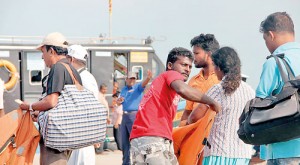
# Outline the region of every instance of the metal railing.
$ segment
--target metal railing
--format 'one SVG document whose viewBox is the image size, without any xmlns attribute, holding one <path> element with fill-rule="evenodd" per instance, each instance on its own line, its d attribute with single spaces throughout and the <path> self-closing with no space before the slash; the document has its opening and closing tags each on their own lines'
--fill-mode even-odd
<svg viewBox="0 0 300 165">
<path fill-rule="evenodd" d="M 69 43 L 72 44 L 126 44 L 131 43 L 146 44 L 150 44 L 155 41 L 165 41 L 167 37 L 162 36 L 158 39 L 153 37 L 148 36 L 147 38 L 133 37 L 129 36 L 125 36 L 123 37 L 74 37 L 66 37 Z M 0 35 L 0 44 L 2 43 L 9 44 L 37 44 L 41 42 L 43 40 L 44 36 L 18 36 Z"/>
</svg>

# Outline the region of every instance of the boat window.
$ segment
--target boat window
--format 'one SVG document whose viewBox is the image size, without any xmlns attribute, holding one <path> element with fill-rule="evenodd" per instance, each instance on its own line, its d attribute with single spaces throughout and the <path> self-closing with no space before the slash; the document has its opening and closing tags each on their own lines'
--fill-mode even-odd
<svg viewBox="0 0 300 165">
<path fill-rule="evenodd" d="M 118 65 L 120 65 L 125 68 L 126 68 L 127 64 L 127 57 L 125 53 L 115 53 L 114 57 L 115 61 Z"/>
<path fill-rule="evenodd" d="M 126 76 L 124 72 L 120 72 L 119 70 L 115 70 L 114 73 L 114 78 L 117 79 L 124 79 Z"/>
<path fill-rule="evenodd" d="M 42 71 L 40 70 L 31 70 L 29 73 L 30 78 L 29 78 L 31 86 L 32 85 L 41 85 L 42 81 Z"/>
<path fill-rule="evenodd" d="M 114 53 L 114 78 L 117 79 L 124 79 L 126 77 L 127 71 L 127 57 L 126 53 Z"/>
<path fill-rule="evenodd" d="M 136 73 L 137 75 L 137 82 L 144 80 L 143 79 L 143 67 L 141 66 L 133 66 L 132 68 L 132 72 Z"/>
</svg>

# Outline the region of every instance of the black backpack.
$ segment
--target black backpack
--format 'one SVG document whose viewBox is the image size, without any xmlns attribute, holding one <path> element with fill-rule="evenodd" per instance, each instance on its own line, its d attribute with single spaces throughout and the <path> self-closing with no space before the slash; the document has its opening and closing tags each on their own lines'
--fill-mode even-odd
<svg viewBox="0 0 300 165">
<path fill-rule="evenodd" d="M 299 100 L 300 76 L 294 77 L 291 69 L 284 58 L 284 54 L 277 55 L 273 55 L 269 56 L 275 58 L 277 64 L 282 78 L 285 83 L 281 92 L 273 96 L 268 97 L 263 99 L 257 98 L 248 101 L 240 118 L 239 125 L 239 129 L 237 133 L 240 139 L 246 143 L 256 145 L 267 144 L 286 141 L 300 137 L 300 117 Z M 280 58 L 287 70 L 288 77 L 284 71 L 279 60 Z"/>
</svg>

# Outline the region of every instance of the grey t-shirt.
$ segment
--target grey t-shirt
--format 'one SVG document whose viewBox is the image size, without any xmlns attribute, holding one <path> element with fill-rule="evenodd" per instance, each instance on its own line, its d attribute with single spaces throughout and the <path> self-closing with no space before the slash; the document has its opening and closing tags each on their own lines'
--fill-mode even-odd
<svg viewBox="0 0 300 165">
<path fill-rule="evenodd" d="M 74 83 L 67 69 L 66 68 L 61 62 L 65 63 L 69 65 L 74 75 L 74 76 L 81 85 L 82 85 L 82 82 L 79 74 L 73 66 L 71 66 L 67 59 L 62 59 L 52 66 L 48 75 L 44 77 L 42 81 L 43 91 L 43 95 L 50 95 L 50 94 L 58 92 L 59 93 L 63 90 L 64 86 L 65 85 L 70 84 L 74 84 Z"/>
</svg>

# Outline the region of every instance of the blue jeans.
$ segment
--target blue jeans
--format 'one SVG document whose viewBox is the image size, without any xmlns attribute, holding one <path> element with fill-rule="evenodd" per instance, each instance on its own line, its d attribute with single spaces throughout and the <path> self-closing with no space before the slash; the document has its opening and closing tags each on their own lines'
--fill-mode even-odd
<svg viewBox="0 0 300 165">
<path fill-rule="evenodd" d="M 267 165 L 300 165 L 300 158 L 298 157 L 294 157 L 296 158 L 287 158 L 271 159 L 267 160 Z"/>
<path fill-rule="evenodd" d="M 125 114 L 125 112 L 123 115 L 122 122 L 120 127 L 122 140 L 122 145 L 123 161 L 122 165 L 130 165 L 130 143 L 129 139 L 132 128 L 133 123 L 136 117 L 136 115 L 137 111 L 129 113 Z"/>
</svg>

